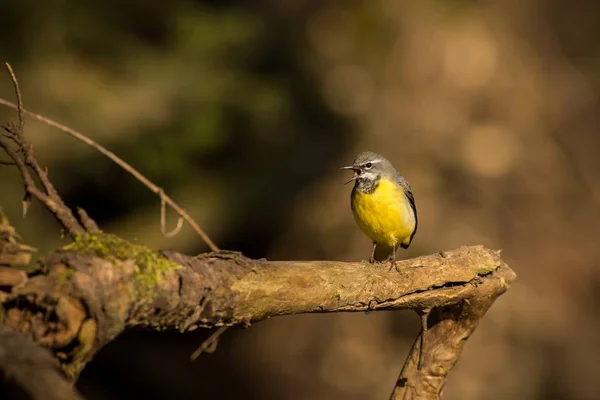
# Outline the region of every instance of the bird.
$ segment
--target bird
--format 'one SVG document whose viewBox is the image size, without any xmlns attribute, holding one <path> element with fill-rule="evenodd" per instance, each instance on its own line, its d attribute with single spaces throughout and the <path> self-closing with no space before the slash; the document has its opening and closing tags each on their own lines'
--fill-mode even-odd
<svg viewBox="0 0 600 400">
<path fill-rule="evenodd" d="M 353 177 L 344 184 L 355 182 L 350 197 L 351 208 L 355 221 L 363 233 L 371 240 L 373 245 L 369 263 L 375 263 L 375 252 L 378 245 L 385 246 L 391 249 L 391 255 L 388 259 L 391 263 L 390 272 L 393 267 L 399 271 L 396 261 L 396 251 L 399 246 L 407 250 L 417 232 L 418 222 L 417 210 L 413 193 L 409 184 L 405 178 L 399 174 L 390 161 L 383 156 L 372 152 L 363 152 L 356 157 L 351 165 L 340 168 L 354 171 Z"/>
</svg>

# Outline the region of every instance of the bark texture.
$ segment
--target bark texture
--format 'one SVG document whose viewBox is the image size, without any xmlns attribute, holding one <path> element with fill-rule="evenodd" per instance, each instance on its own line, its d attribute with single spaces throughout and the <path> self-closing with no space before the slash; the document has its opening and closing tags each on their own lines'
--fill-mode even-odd
<svg viewBox="0 0 600 400">
<path fill-rule="evenodd" d="M 61 369 L 74 379 L 99 349 L 129 327 L 144 327 L 157 330 L 176 329 L 182 332 L 202 327 L 245 326 L 272 316 L 316 312 L 391 310 L 432 310 L 424 337 L 424 350 L 420 356 L 420 339 L 416 340 L 392 395 L 393 399 L 433 399 L 439 397 L 447 375 L 460 356 L 464 343 L 494 300 L 508 288 L 516 276 L 503 262 L 498 252 L 478 246 L 463 247 L 450 251 L 399 262 L 400 272 L 390 271 L 387 264 L 350 263 L 331 261 L 277 261 L 253 260 L 234 252 L 208 253 L 193 257 L 170 251 L 157 252 L 109 234 L 96 233 L 77 236 L 74 243 L 40 258 L 37 272 L 0 283 L 5 290 L 1 323 L 52 351 Z M 4 229 L 9 226 L 4 219 Z"/>
</svg>

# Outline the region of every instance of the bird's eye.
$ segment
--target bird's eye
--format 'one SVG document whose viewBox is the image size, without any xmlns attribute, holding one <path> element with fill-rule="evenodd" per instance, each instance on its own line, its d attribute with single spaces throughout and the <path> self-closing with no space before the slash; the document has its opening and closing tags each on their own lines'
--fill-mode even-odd
<svg viewBox="0 0 600 400">
<path fill-rule="evenodd" d="M 370 169 L 372 167 L 372 163 L 371 162 L 367 162 L 369 163 L 366 163 L 365 167 L 367 168 L 365 169 Z"/>
</svg>

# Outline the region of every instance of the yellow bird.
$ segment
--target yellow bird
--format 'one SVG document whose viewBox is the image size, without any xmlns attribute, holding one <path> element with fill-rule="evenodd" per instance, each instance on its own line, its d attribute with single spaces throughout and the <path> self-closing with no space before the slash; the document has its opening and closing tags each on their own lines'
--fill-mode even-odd
<svg viewBox="0 0 600 400">
<path fill-rule="evenodd" d="M 355 220 L 362 231 L 371 239 L 373 246 L 369 263 L 375 262 L 375 252 L 378 245 L 383 245 L 392 249 L 391 256 L 391 265 L 398 270 L 396 262 L 396 251 L 399 245 L 405 249 L 409 247 L 417 230 L 418 221 L 415 200 L 410 186 L 385 157 L 371 152 L 365 152 L 358 155 L 351 166 L 341 168 L 354 170 L 354 176 L 346 183 L 355 182 L 351 195 L 351 207 Z"/>
</svg>

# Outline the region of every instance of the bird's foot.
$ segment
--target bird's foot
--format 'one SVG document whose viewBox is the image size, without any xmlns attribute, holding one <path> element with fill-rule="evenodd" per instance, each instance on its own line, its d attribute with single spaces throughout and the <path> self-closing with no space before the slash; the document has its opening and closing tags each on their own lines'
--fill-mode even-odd
<svg viewBox="0 0 600 400">
<path fill-rule="evenodd" d="M 374 257 L 372 255 L 368 260 L 369 263 L 371 264 L 376 263 L 376 261 Z"/>
<path fill-rule="evenodd" d="M 390 267 L 388 271 L 389 272 L 391 272 L 393 268 L 394 269 L 398 272 L 400 272 L 399 266 L 398 265 L 395 259 L 391 259 L 393 260 L 390 260 Z"/>
</svg>

